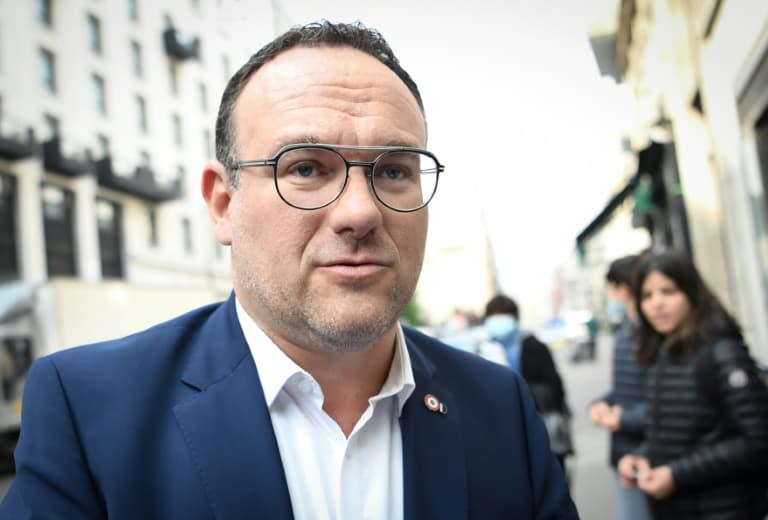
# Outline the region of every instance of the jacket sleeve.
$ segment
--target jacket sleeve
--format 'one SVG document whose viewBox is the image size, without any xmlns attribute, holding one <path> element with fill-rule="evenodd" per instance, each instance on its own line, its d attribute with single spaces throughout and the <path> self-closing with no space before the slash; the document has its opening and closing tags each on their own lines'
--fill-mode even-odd
<svg viewBox="0 0 768 520">
<path fill-rule="evenodd" d="M 719 434 L 716 440 L 701 442 L 699 447 L 688 455 L 675 460 L 671 465 L 676 486 L 680 489 L 726 481 L 736 476 L 764 473 L 768 467 L 768 388 L 759 378 L 754 362 L 743 345 L 734 341 L 725 340 L 715 345 L 712 351 L 716 372 L 717 405 L 722 415 L 721 425 L 727 425 L 728 435 Z"/>
<path fill-rule="evenodd" d="M 589 402 L 589 406 L 601 402 L 605 402 L 610 405 L 614 405 L 615 400 L 613 388 L 595 398 Z"/>
<path fill-rule="evenodd" d="M 528 349 L 531 353 L 532 364 L 535 364 L 534 370 L 529 381 L 527 374 L 523 374 L 530 386 L 538 384 L 542 384 L 546 385 L 558 410 L 570 413 L 565 400 L 565 390 L 563 387 L 563 382 L 555 366 L 555 362 L 548 347 L 534 336 L 529 336 L 524 340 L 523 349 Z"/>
<path fill-rule="evenodd" d="M 15 453 L 16 476 L 0 507 L 0 519 L 63 518 L 107 518 L 103 502 L 99 500 L 94 482 L 90 474 L 67 397 L 61 383 L 57 369 L 51 358 L 41 358 L 32 365 L 25 386 L 22 411 L 21 432 Z"/>
<path fill-rule="evenodd" d="M 640 433 L 644 432 L 647 420 L 647 402 L 641 402 L 623 408 L 621 413 L 620 422 L 620 431 L 632 433 Z"/>
</svg>

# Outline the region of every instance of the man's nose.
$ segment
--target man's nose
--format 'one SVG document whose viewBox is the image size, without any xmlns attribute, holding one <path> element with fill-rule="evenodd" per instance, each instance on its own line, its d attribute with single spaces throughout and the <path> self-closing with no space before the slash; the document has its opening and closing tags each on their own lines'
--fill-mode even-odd
<svg viewBox="0 0 768 520">
<path fill-rule="evenodd" d="M 336 232 L 350 231 L 355 238 L 362 238 L 382 222 L 382 207 L 373 193 L 369 177 L 370 168 L 361 166 L 350 166 L 345 188 L 339 197 L 330 207 L 331 224 Z"/>
</svg>

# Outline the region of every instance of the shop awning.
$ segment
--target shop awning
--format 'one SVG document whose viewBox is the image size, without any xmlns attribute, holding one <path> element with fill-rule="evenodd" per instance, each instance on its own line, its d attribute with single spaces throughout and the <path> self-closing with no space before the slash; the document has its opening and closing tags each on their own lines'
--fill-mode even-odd
<svg viewBox="0 0 768 520">
<path fill-rule="evenodd" d="M 638 152 L 638 166 L 636 172 L 623 188 L 618 191 L 594 219 L 577 235 L 576 244 L 579 251 L 583 251 L 585 242 L 602 228 L 610 219 L 614 211 L 625 201 L 627 197 L 634 195 L 636 189 L 643 175 L 646 174 L 656 175 L 661 171 L 661 167 L 664 154 L 664 145 L 653 141 L 648 147 Z"/>
</svg>

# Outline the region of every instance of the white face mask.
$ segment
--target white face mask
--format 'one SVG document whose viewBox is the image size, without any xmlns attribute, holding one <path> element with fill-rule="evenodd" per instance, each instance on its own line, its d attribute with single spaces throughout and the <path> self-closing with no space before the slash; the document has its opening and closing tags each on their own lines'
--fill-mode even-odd
<svg viewBox="0 0 768 520">
<path fill-rule="evenodd" d="M 497 314 L 487 317 L 484 321 L 484 327 L 492 339 L 498 339 L 503 338 L 513 333 L 517 328 L 517 320 L 512 315 L 506 314 Z"/>
</svg>

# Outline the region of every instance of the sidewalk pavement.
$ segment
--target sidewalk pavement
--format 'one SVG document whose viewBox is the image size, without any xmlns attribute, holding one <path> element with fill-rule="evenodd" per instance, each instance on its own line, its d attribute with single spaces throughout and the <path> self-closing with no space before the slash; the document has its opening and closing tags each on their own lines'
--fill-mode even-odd
<svg viewBox="0 0 768 520">
<path fill-rule="evenodd" d="M 581 518 L 591 520 L 615 520 L 617 516 L 616 491 L 613 473 L 608 463 L 609 437 L 608 433 L 590 422 L 588 416 L 588 407 L 592 400 L 608 390 L 611 379 L 612 348 L 613 341 L 610 335 L 602 334 L 598 336 L 595 360 L 575 362 L 570 360 L 574 350 L 568 347 L 553 351 L 558 370 L 561 375 L 573 416 L 572 421 L 572 430 L 576 454 L 568 459 L 567 464 L 571 485 L 571 494 Z"/>
</svg>

